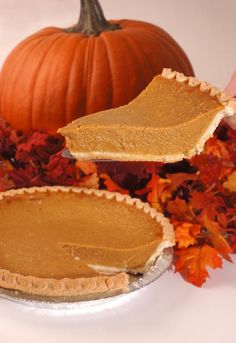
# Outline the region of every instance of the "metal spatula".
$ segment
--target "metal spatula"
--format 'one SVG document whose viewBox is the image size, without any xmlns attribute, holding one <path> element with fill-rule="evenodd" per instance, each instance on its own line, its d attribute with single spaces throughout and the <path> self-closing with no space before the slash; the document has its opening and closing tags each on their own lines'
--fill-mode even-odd
<svg viewBox="0 0 236 343">
<path fill-rule="evenodd" d="M 65 149 L 62 153 L 62 155 L 64 158 L 73 159 L 74 159 L 74 158 L 70 152 L 69 149 Z M 114 160 L 106 159 L 95 159 L 91 160 L 88 160 L 95 163 L 98 162 L 96 163 L 101 162 L 115 162 Z"/>
</svg>

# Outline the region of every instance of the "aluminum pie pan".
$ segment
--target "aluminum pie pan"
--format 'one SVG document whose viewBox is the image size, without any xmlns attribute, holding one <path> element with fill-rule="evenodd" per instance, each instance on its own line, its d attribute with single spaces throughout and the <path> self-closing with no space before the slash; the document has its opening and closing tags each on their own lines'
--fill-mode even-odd
<svg viewBox="0 0 236 343">
<path fill-rule="evenodd" d="M 126 292 L 120 291 L 108 295 L 104 293 L 80 296 L 68 297 L 50 297 L 31 295 L 18 291 L 0 288 L 0 298 L 6 299 L 13 302 L 23 305 L 27 305 L 32 307 L 44 309 L 59 310 L 73 310 L 80 309 L 85 310 L 89 308 L 106 304 L 127 297 L 128 295 L 137 293 L 139 290 L 143 289 L 161 277 L 171 266 L 173 258 L 173 248 L 166 248 L 156 260 L 146 273 L 142 275 L 130 275 L 130 282 L 128 286 L 128 290 Z"/>
</svg>

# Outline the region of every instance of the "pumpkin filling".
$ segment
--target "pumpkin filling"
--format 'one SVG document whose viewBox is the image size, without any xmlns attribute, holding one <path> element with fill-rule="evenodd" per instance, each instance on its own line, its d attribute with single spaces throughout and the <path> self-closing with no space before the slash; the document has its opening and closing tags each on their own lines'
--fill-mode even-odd
<svg viewBox="0 0 236 343">
<path fill-rule="evenodd" d="M 225 109 L 225 107 L 213 93 L 209 94 L 210 90 L 206 83 L 201 82 L 194 78 L 188 78 L 178 73 L 166 70 L 162 75 L 155 77 L 148 87 L 134 100 L 127 105 L 118 108 L 100 112 L 80 118 L 58 131 L 66 137 L 67 145 L 73 156 L 79 159 L 96 159 L 131 160 L 173 162 L 188 158 L 202 150 L 205 142 L 212 134 L 221 119 L 225 116 L 233 114 L 233 109 Z M 184 79 L 179 81 L 180 77 Z"/>
<path fill-rule="evenodd" d="M 67 278 L 89 277 L 108 272 L 143 270 L 147 262 L 155 252 L 163 237 L 163 231 L 161 225 L 144 212 L 136 207 L 117 200 L 91 194 L 58 191 L 54 192 L 35 192 L 31 194 L 16 194 L 12 196 L 4 196 L 0 202 L 0 268 L 22 275 L 56 279 Z"/>
</svg>

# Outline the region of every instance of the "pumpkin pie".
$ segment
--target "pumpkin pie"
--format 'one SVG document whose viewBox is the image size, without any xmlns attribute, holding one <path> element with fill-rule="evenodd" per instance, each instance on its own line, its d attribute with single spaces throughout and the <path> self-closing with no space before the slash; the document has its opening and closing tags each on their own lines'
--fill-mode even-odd
<svg viewBox="0 0 236 343">
<path fill-rule="evenodd" d="M 173 227 L 167 219 L 146 203 L 128 196 L 106 191 L 83 188 L 63 187 L 38 187 L 8 191 L 0 194 L 0 287 L 20 291 L 25 293 L 43 296 L 69 297 L 93 294 L 112 294 L 118 291 L 127 291 L 129 283 L 129 274 L 145 273 L 165 248 L 174 245 Z"/>
<path fill-rule="evenodd" d="M 226 94 L 207 82 L 202 82 L 194 77 L 187 77 L 181 73 L 176 72 L 169 69 L 164 69 L 161 75 L 157 76 L 139 96 L 127 105 L 121 107 L 100 112 L 78 119 L 58 131 L 66 138 L 67 146 L 74 157 L 81 160 L 98 159 L 108 159 L 120 161 L 149 161 L 172 162 L 180 161 L 184 158 L 189 158 L 202 151 L 206 140 L 211 136 L 221 120 L 225 117 L 236 114 L 236 102 Z"/>
</svg>

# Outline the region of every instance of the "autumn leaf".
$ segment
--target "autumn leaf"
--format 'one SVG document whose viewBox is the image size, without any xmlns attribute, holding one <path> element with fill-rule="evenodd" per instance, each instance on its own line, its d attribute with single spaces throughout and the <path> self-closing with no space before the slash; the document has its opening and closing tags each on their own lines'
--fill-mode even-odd
<svg viewBox="0 0 236 343">
<path fill-rule="evenodd" d="M 196 174 L 184 173 L 177 173 L 175 174 L 167 174 L 168 179 L 171 180 L 172 183 L 175 188 L 176 188 L 184 184 L 185 183 L 190 181 L 194 181 L 198 179 L 198 176 Z"/>
<path fill-rule="evenodd" d="M 87 175 L 79 179 L 73 186 L 83 187 L 92 188 L 96 188 L 96 190 L 99 186 L 99 179 L 97 175 L 97 173 L 92 173 L 94 174 Z"/>
<path fill-rule="evenodd" d="M 147 183 L 146 187 L 142 189 L 135 192 L 138 195 L 142 195 L 148 193 L 147 198 L 148 201 L 151 205 L 153 207 L 160 211 L 164 208 L 163 207 L 167 201 L 171 198 L 173 190 L 173 188 L 170 180 L 166 179 L 160 178 L 157 174 L 153 173 L 151 178 L 149 182 Z"/>
<path fill-rule="evenodd" d="M 190 222 L 194 219 L 195 215 L 195 214 L 190 205 L 189 207 L 185 200 L 181 199 L 178 197 L 176 197 L 175 200 L 172 200 L 168 202 L 167 209 L 168 211 L 174 219 L 181 221 L 190 221 Z"/>
<path fill-rule="evenodd" d="M 210 186 L 213 184 L 217 183 L 224 178 L 232 173 L 234 169 L 234 165 L 233 162 L 229 161 L 223 161 L 215 156 L 211 155 L 203 154 L 202 154 L 194 156 L 191 160 L 191 163 L 198 168 L 199 176 L 199 180 L 201 180 L 202 181 L 204 185 Z"/>
<path fill-rule="evenodd" d="M 116 191 L 121 193 L 122 194 L 129 194 L 129 191 L 125 189 L 124 189 L 119 186 L 113 181 L 112 180 L 109 175 L 108 175 L 104 173 L 99 175 L 100 179 L 102 179 L 104 182 L 105 187 L 106 185 L 107 190 L 111 191 L 112 192 Z"/>
<path fill-rule="evenodd" d="M 203 209 L 207 207 L 212 205 L 213 206 L 216 208 L 219 207 L 224 207 L 225 205 L 225 203 L 222 197 L 218 196 L 217 196 L 210 190 L 206 190 L 208 191 L 202 192 L 192 191 L 191 193 L 190 200 L 190 204 L 193 208 L 198 209 Z"/>
<path fill-rule="evenodd" d="M 202 223 L 206 229 L 206 231 L 205 236 L 209 239 L 211 243 L 225 259 L 231 262 L 232 262 L 231 258 L 230 258 L 229 254 L 232 253 L 231 249 L 228 243 L 222 234 L 221 225 L 220 227 L 219 223 L 211 220 L 204 214 L 202 217 Z"/>
<path fill-rule="evenodd" d="M 76 167 L 80 169 L 85 175 L 89 175 L 97 172 L 97 169 L 96 164 L 90 161 L 84 162 L 86 161 L 76 161 Z"/>
<path fill-rule="evenodd" d="M 201 230 L 201 225 L 197 224 L 194 224 L 186 222 L 181 222 L 176 221 L 172 222 L 173 226 L 174 226 L 175 232 L 175 238 L 177 245 L 178 243 L 178 248 L 186 248 L 196 243 L 197 239 L 197 236 L 200 234 Z"/>
<path fill-rule="evenodd" d="M 175 271 L 180 273 L 184 279 L 196 286 L 201 287 L 206 280 L 209 276 L 207 268 L 210 267 L 214 269 L 218 268 L 222 268 L 222 260 L 218 253 L 216 249 L 206 244 L 201 247 L 192 247 L 180 249 L 176 251 Z"/>
<path fill-rule="evenodd" d="M 230 160 L 230 154 L 227 148 L 227 144 L 213 136 L 206 142 L 204 149 L 204 153 L 206 154 L 215 156 L 220 159 L 225 160 Z"/>
<path fill-rule="evenodd" d="M 23 143 L 21 143 L 18 147 L 18 151 L 21 151 L 28 152 L 28 153 L 35 147 L 41 146 L 46 147 L 47 145 L 48 134 L 39 132 L 33 132 L 31 136 Z"/>
</svg>

